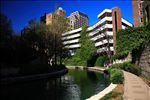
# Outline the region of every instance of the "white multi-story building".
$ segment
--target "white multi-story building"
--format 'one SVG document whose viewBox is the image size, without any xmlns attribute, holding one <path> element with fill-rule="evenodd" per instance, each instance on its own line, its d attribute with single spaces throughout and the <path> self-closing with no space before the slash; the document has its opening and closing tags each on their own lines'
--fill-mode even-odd
<svg viewBox="0 0 150 100">
<path fill-rule="evenodd" d="M 118 8 L 113 8 L 111 9 L 106 9 L 101 12 L 98 16 L 99 21 L 97 23 L 90 27 L 88 27 L 87 31 L 88 35 L 93 42 L 95 43 L 95 47 L 97 48 L 97 53 L 99 53 L 106 52 L 108 49 L 108 44 L 112 53 L 115 53 L 116 45 L 116 32 L 120 29 L 125 29 L 127 27 L 132 27 L 132 24 L 127 21 L 126 20 L 122 18 L 120 9 Z M 75 50 L 80 47 L 79 38 L 80 40 L 80 33 L 82 30 L 82 28 L 78 28 L 78 29 L 73 30 L 62 34 L 62 39 L 65 46 L 65 47 L 69 49 L 72 55 L 73 55 Z M 109 36 L 109 40 L 108 38 Z"/>
</svg>

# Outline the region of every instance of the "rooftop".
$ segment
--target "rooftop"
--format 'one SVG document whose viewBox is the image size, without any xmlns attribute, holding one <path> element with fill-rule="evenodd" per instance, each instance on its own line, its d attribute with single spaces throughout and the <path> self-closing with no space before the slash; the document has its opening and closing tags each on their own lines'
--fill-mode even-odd
<svg viewBox="0 0 150 100">
<path fill-rule="evenodd" d="M 106 12 L 107 12 L 111 13 L 111 9 L 104 9 L 97 17 L 99 18 L 101 16 Z"/>
</svg>

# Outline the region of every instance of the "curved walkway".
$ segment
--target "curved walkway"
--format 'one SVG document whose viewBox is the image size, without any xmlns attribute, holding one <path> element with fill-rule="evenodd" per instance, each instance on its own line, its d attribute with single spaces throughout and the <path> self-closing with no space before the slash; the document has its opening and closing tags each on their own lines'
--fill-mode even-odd
<svg viewBox="0 0 150 100">
<path fill-rule="evenodd" d="M 135 75 L 131 73 L 124 71 L 124 79 L 125 77 L 124 86 L 124 97 L 123 95 L 124 100 L 150 100 L 150 88 L 142 79 Z"/>
</svg>

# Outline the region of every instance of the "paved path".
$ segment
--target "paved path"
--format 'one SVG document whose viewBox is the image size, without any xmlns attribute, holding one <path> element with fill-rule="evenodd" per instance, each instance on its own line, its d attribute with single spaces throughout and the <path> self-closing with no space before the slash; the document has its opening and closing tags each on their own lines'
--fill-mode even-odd
<svg viewBox="0 0 150 100">
<path fill-rule="evenodd" d="M 125 80 L 124 87 L 124 100 L 150 100 L 150 88 L 142 79 L 131 73 L 127 72 L 124 71 L 124 76 Z"/>
</svg>

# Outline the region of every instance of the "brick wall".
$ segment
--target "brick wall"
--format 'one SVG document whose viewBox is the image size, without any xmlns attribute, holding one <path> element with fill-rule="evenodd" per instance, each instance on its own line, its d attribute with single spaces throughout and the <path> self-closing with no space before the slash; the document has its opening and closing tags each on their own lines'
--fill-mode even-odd
<svg viewBox="0 0 150 100">
<path fill-rule="evenodd" d="M 141 20 L 140 13 L 140 9 L 139 4 L 140 6 L 140 0 L 132 0 L 132 6 L 133 12 L 134 26 L 137 27 L 141 26 L 142 24 L 140 20 Z"/>
</svg>

